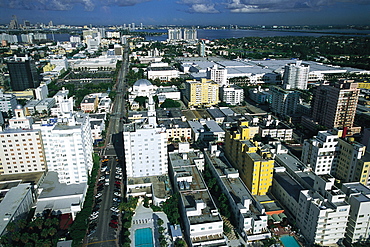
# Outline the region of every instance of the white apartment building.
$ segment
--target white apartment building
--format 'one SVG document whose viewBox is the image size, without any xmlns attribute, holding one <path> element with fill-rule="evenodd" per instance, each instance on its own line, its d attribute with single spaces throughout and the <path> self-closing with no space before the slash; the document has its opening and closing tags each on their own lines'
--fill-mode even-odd
<svg viewBox="0 0 370 247">
<path fill-rule="evenodd" d="M 206 72 L 207 78 L 217 83 L 221 86 L 225 86 L 228 85 L 227 74 L 227 69 L 223 67 L 220 67 L 216 64 L 215 64 L 211 67 L 207 68 Z"/>
<path fill-rule="evenodd" d="M 51 115 L 53 116 L 57 116 L 64 113 L 68 113 L 73 112 L 74 102 L 74 101 L 73 97 L 68 98 L 69 90 L 64 89 L 66 88 L 61 88 L 63 89 L 59 91 L 52 97 L 56 100 L 55 101 L 56 106 L 50 109 L 51 111 Z"/>
<path fill-rule="evenodd" d="M 5 93 L 4 94 L 2 90 L 0 90 L 0 112 L 6 112 L 10 111 L 14 113 L 14 109 L 15 109 L 17 105 L 17 101 L 16 96 L 12 94 Z"/>
<path fill-rule="evenodd" d="M 224 86 L 220 88 L 220 96 L 222 101 L 228 104 L 233 105 L 237 105 L 241 104 L 244 100 L 244 90 L 241 88 L 235 85 L 230 85 L 228 86 Z"/>
<path fill-rule="evenodd" d="M 34 98 L 38 100 L 42 100 L 46 98 L 47 98 L 49 91 L 48 93 L 48 88 L 46 84 L 41 84 L 40 86 L 35 89 L 34 88 L 33 94 L 34 92 Z"/>
<path fill-rule="evenodd" d="M 183 32 L 184 35 L 183 36 L 185 41 L 196 41 L 197 39 L 197 30 L 195 29 L 184 29 Z"/>
<path fill-rule="evenodd" d="M 307 89 L 307 83 L 309 78 L 309 74 L 310 68 L 309 64 L 303 63 L 299 60 L 298 60 L 294 63 L 290 63 L 284 66 L 283 84 L 286 86 L 287 89 L 300 89 L 304 90 Z"/>
<path fill-rule="evenodd" d="M 87 114 L 77 113 L 77 114 L 55 119 L 51 119 L 33 128 L 41 130 L 48 170 L 58 172 L 59 183 L 74 184 L 83 183 L 87 182 L 88 176 L 91 170 L 93 163 L 92 159 L 93 147 L 93 143 L 89 118 Z"/>
<path fill-rule="evenodd" d="M 142 177 L 162 175 L 167 174 L 168 170 L 167 163 L 167 136 L 165 128 L 157 127 L 153 97 L 149 96 L 148 119 L 146 122 L 138 123 L 133 123 L 124 125 L 123 136 L 125 160 L 126 160 L 126 167 L 127 177 Z"/>
<path fill-rule="evenodd" d="M 360 183 L 354 182 L 356 183 L 347 183 L 343 184 L 342 189 L 346 194 L 348 198 L 347 200 L 351 207 L 347 227 L 344 243 L 349 246 L 353 243 L 362 241 L 370 239 L 370 189 L 366 186 Z"/>
<path fill-rule="evenodd" d="M 171 41 L 175 41 L 182 40 L 182 34 L 181 29 L 177 29 L 178 28 L 174 29 L 168 29 L 168 39 L 166 40 Z"/>
<path fill-rule="evenodd" d="M 272 95 L 271 106 L 272 112 L 279 115 L 283 117 L 288 116 L 290 116 L 296 113 L 298 105 L 299 105 L 300 101 L 300 93 L 295 91 L 289 90 L 285 90 L 277 86 L 270 86 L 270 91 Z"/>
<path fill-rule="evenodd" d="M 336 161 L 337 153 L 339 151 L 338 140 L 339 139 L 338 134 L 333 133 L 329 131 L 319 131 L 318 135 L 309 140 L 305 140 L 302 150 L 302 159 L 301 157 L 302 162 L 311 167 L 317 175 L 326 174 L 330 174 L 332 166 Z"/>
</svg>

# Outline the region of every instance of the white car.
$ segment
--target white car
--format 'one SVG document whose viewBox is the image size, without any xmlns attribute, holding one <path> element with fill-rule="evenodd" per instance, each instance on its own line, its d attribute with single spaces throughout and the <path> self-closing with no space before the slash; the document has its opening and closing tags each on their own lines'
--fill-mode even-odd
<svg viewBox="0 0 370 247">
<path fill-rule="evenodd" d="M 121 197 L 121 193 L 115 192 L 114 191 L 114 195 L 119 197 L 120 195 Z"/>
<path fill-rule="evenodd" d="M 99 193 L 95 195 L 95 198 L 98 198 L 102 196 L 102 193 Z"/>
</svg>

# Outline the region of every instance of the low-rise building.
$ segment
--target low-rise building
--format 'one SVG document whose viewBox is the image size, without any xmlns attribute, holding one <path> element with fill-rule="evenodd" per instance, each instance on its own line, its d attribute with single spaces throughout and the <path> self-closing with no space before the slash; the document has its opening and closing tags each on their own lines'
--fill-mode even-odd
<svg viewBox="0 0 370 247">
<path fill-rule="evenodd" d="M 158 79 L 162 82 L 167 82 L 174 78 L 178 78 L 179 76 L 179 71 L 175 68 L 168 65 L 168 63 L 151 63 L 147 70 L 148 79 L 149 79 L 153 80 Z"/>
<path fill-rule="evenodd" d="M 2 89 L 1 91 L 0 89 L 0 112 L 3 112 L 8 113 L 10 110 L 13 114 L 16 108 L 17 104 L 17 99 L 15 95 L 8 93 L 3 93 Z"/>
<path fill-rule="evenodd" d="M 82 111 L 87 112 L 95 112 L 97 108 L 99 102 L 99 98 L 96 96 L 88 96 L 90 95 L 86 96 L 85 97 L 82 101 L 80 105 Z"/>
<path fill-rule="evenodd" d="M 226 246 L 226 239 L 223 234 L 223 221 L 213 200 L 193 159 L 200 159 L 197 155 L 188 150 L 183 151 L 179 150 L 178 152 L 170 153 L 169 156 L 169 174 L 172 178 L 174 190 L 180 194 L 180 210 L 184 225 L 184 231 L 187 242 L 189 246 Z"/>
<path fill-rule="evenodd" d="M 227 86 L 224 86 L 220 88 L 220 97 L 222 101 L 228 104 L 233 105 L 240 105 L 244 100 L 244 90 L 238 86 L 236 85 L 231 85 Z"/>
<path fill-rule="evenodd" d="M 222 192 L 228 199 L 228 203 L 237 222 L 238 229 L 246 241 L 252 241 L 259 240 L 271 237 L 271 234 L 267 228 L 268 221 L 268 217 L 263 206 L 254 198 L 239 176 L 239 172 L 234 168 L 229 165 L 220 158 L 219 158 L 217 153 L 219 152 L 215 146 L 211 146 L 209 152 L 208 150 L 204 152 L 205 156 L 205 160 L 212 174 L 216 179 L 219 186 Z"/>
</svg>

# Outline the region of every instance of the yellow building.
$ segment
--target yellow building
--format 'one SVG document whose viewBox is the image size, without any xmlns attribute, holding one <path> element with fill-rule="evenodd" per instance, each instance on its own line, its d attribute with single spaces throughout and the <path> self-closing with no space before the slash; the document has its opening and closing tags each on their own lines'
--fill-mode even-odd
<svg viewBox="0 0 370 247">
<path fill-rule="evenodd" d="M 43 67 L 43 71 L 44 73 L 47 72 L 52 71 L 56 66 L 56 65 L 48 63 L 48 64 Z"/>
<path fill-rule="evenodd" d="M 366 186 L 368 185 L 370 158 L 370 154 L 366 152 L 366 147 L 362 144 L 355 141 L 352 137 L 345 139 L 341 138 L 338 143 L 340 151 L 337 160 L 337 164 L 332 166 L 332 173 L 334 177 L 342 182 L 358 182 L 362 183 Z"/>
<path fill-rule="evenodd" d="M 359 82 L 358 84 L 358 88 L 365 89 L 370 89 L 370 82 Z"/>
<path fill-rule="evenodd" d="M 208 79 L 203 78 L 199 81 L 193 80 L 187 80 L 185 84 L 185 93 L 188 107 L 189 106 L 210 106 L 215 105 L 219 103 L 219 85 L 213 81 Z"/>
<path fill-rule="evenodd" d="M 240 122 L 237 131 L 227 132 L 225 136 L 225 155 L 234 167 L 239 170 L 239 173 L 241 178 L 253 195 L 265 195 L 268 191 L 272 183 L 274 165 L 274 161 L 271 154 L 267 151 L 260 148 L 258 142 L 253 143 L 251 140 L 258 131 L 258 126 L 249 126 L 248 122 Z"/>
</svg>

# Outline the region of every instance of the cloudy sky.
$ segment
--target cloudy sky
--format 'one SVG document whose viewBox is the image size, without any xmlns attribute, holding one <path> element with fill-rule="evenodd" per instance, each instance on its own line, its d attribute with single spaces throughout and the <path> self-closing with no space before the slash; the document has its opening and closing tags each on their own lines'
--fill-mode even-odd
<svg viewBox="0 0 370 247">
<path fill-rule="evenodd" d="M 231 24 L 238 25 L 318 25 L 325 24 L 334 25 L 338 24 L 361 25 L 370 25 L 370 0 L 0 0 L 0 23 L 4 24 L 9 22 L 13 15 L 17 16 L 18 22 L 22 23 L 25 19 L 33 23 L 39 22 L 47 23 L 51 20 L 56 24 L 68 24 L 119 25 L 126 23 L 132 23 L 148 25 L 227 25 Z"/>
</svg>

